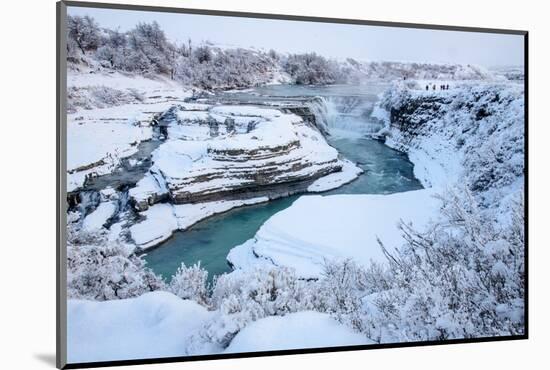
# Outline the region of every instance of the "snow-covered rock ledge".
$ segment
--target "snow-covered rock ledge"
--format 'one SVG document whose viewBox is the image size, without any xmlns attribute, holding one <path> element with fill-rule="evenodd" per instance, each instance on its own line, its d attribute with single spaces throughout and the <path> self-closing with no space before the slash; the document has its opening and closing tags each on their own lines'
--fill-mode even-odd
<svg viewBox="0 0 550 370">
<path fill-rule="evenodd" d="M 524 86 L 513 83 L 497 83 L 477 82 L 475 83 L 452 83 L 449 90 L 429 90 L 408 88 L 401 84 L 392 86 L 384 95 L 376 112 L 378 117 L 385 119 L 386 126 L 381 133 L 386 139 L 386 145 L 407 153 L 414 164 L 415 176 L 426 186 L 446 186 L 460 181 L 469 183 L 473 192 L 484 192 L 490 189 L 501 188 L 509 186 L 516 188 L 523 178 L 524 138 Z"/>
<path fill-rule="evenodd" d="M 229 263 L 236 269 L 249 269 L 259 264 L 269 264 L 293 268 L 300 277 L 306 279 L 315 279 L 321 277 L 325 261 L 350 258 L 367 267 L 371 261 L 385 264 L 386 258 L 379 245 L 378 239 L 388 248 L 399 247 L 405 242 L 397 226 L 401 220 L 422 229 L 439 216 L 440 201 L 434 197 L 435 189 L 424 189 L 419 190 L 389 195 L 342 195 L 320 196 L 302 196 L 290 207 L 272 216 L 260 229 L 254 238 L 232 249 L 227 258 Z"/>
<path fill-rule="evenodd" d="M 169 111 L 172 118 L 167 127 L 168 138 L 153 154 L 153 166 L 149 174 L 155 179 L 144 180 L 130 193 L 141 211 L 166 192 L 173 204 L 251 198 L 265 196 L 272 198 L 299 192 L 328 190 L 342 185 L 356 178 L 361 172 L 355 165 L 340 158 L 338 152 L 328 144 L 322 134 L 310 122 L 304 122 L 301 117 L 274 109 L 237 105 L 227 106 L 211 106 L 199 111 L 180 106 Z M 331 174 L 335 174 L 308 188 L 314 181 Z"/>
<path fill-rule="evenodd" d="M 84 215 L 84 223 L 95 230 L 101 229 L 108 219 L 119 219 L 118 226 L 113 233 L 130 237 L 138 248 L 147 249 L 156 246 L 169 238 L 176 230 L 185 230 L 197 222 L 211 216 L 237 207 L 263 202 L 297 193 L 321 192 L 333 189 L 352 181 L 363 171 L 347 159 L 341 158 L 337 150 L 329 145 L 320 131 L 311 123 L 294 114 L 287 113 L 271 108 L 237 105 L 212 105 L 193 102 L 183 102 L 166 109 L 159 117 L 164 138 L 152 152 L 149 169 L 145 168 L 145 174 L 128 192 L 129 203 L 97 204 L 91 208 L 102 211 Z M 123 135 L 112 138 L 113 148 L 122 148 Z M 91 127 L 92 123 L 87 121 L 82 127 Z M 126 105 L 111 108 L 126 110 Z M 77 174 L 84 177 L 88 171 L 81 171 Z M 118 123 L 118 127 L 136 127 Z M 98 167 L 92 166 L 89 171 L 97 171 Z M 126 204 L 130 204 L 134 208 L 129 210 Z M 124 195 L 116 199 L 125 200 Z"/>
</svg>

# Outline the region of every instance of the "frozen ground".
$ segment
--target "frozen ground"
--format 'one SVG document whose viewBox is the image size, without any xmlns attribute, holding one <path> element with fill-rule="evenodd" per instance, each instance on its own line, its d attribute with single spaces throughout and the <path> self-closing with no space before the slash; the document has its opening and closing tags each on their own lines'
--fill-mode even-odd
<svg viewBox="0 0 550 370">
<path fill-rule="evenodd" d="M 274 317 L 267 317 L 254 322 L 238 333 L 226 349 L 205 339 L 203 334 L 205 329 L 220 312 L 210 311 L 191 300 L 183 300 L 168 292 L 151 292 L 137 298 L 100 302 L 77 300 L 69 300 L 67 320 L 68 350 L 68 363 L 126 360 L 131 359 L 150 359 L 166 357 L 211 354 L 224 352 L 228 353 L 359 345 L 371 344 L 373 342 L 336 321 L 327 314 L 310 311 L 306 311 Z"/>
</svg>

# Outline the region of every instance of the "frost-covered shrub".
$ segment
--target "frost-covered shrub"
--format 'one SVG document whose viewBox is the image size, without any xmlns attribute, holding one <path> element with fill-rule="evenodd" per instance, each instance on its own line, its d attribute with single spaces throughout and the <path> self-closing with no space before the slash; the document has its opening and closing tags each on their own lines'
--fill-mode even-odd
<svg viewBox="0 0 550 370">
<path fill-rule="evenodd" d="M 97 86 L 75 87 L 74 86 L 67 89 L 67 109 L 69 113 L 73 113 L 79 108 L 87 109 L 111 107 L 125 104 L 142 102 L 145 98 L 140 92 L 135 89 L 120 90 L 105 86 Z"/>
<path fill-rule="evenodd" d="M 203 45 L 198 47 L 194 50 L 194 57 L 197 59 L 198 63 L 206 63 L 211 61 L 213 56 L 210 47 L 207 45 Z"/>
<path fill-rule="evenodd" d="M 90 90 L 91 96 L 96 107 L 104 107 L 115 106 L 123 104 L 128 102 L 128 94 L 120 90 L 119 90 L 105 86 L 96 86 Z"/>
<path fill-rule="evenodd" d="M 103 45 L 96 50 L 95 56 L 101 63 L 105 67 L 115 68 L 119 68 L 123 65 L 124 61 L 123 55 L 116 49 L 108 45 Z"/>
<path fill-rule="evenodd" d="M 190 56 L 180 55 L 176 60 L 175 67 L 174 78 L 184 84 L 198 87 L 204 89 L 227 88 L 237 88 L 248 87 L 267 83 L 271 80 L 276 69 L 276 61 L 266 54 L 262 52 L 254 51 L 243 49 L 222 49 L 216 48 L 215 53 L 211 52 L 213 48 L 207 45 L 203 45 L 195 49 L 194 53 Z"/>
<path fill-rule="evenodd" d="M 143 93 L 142 93 L 138 90 L 134 88 L 129 88 L 126 90 L 129 96 L 133 98 L 136 102 L 143 102 L 145 101 L 145 97 Z"/>
<path fill-rule="evenodd" d="M 78 299 L 103 300 L 122 299 L 136 297 L 146 292 L 165 289 L 164 282 L 149 269 L 145 267 L 145 261 L 133 252 L 133 248 L 117 241 L 107 241 L 105 235 L 98 233 L 89 233 L 82 231 L 78 233 L 70 232 L 67 248 L 67 294 L 69 298 Z"/>
<path fill-rule="evenodd" d="M 503 224 L 486 217 L 479 209 L 474 197 L 467 190 L 462 193 L 450 192 L 443 197 L 443 219 L 424 232 L 417 231 L 405 224 L 400 224 L 407 245 L 392 254 L 388 254 L 390 265 L 385 274 L 388 287 L 374 295 L 373 308 L 367 314 L 371 339 L 383 342 L 394 341 L 435 340 L 523 334 L 524 330 L 524 211 L 522 198 L 516 201 L 510 223 Z"/>
<path fill-rule="evenodd" d="M 325 261 L 324 268 L 324 272 L 322 278 L 312 286 L 315 293 L 313 306 L 318 311 L 328 313 L 334 316 L 339 321 L 348 325 L 358 331 L 362 331 L 364 327 L 363 320 L 364 313 L 362 299 L 366 295 L 368 290 L 367 281 L 367 273 L 365 269 L 357 264 L 351 259 L 346 259 L 342 261 Z"/>
<path fill-rule="evenodd" d="M 212 307 L 219 310 L 219 316 L 207 327 L 206 334 L 211 340 L 224 346 L 228 345 L 232 338 L 249 323 L 267 316 L 281 315 L 302 310 L 310 309 L 312 298 L 306 282 L 297 278 L 294 270 L 282 267 L 261 267 L 248 271 L 239 270 L 230 274 L 224 274 L 215 281 L 212 297 Z"/>
<path fill-rule="evenodd" d="M 181 265 L 173 276 L 168 287 L 170 292 L 183 299 L 191 299 L 202 305 L 207 305 L 209 300 L 209 291 L 207 285 L 208 272 L 204 269 L 200 267 L 200 263 L 188 267 L 183 263 Z"/>
</svg>

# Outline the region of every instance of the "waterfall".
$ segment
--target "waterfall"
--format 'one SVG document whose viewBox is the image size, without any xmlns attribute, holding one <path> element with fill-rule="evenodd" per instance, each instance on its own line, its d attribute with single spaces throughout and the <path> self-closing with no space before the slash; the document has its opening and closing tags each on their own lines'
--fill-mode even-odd
<svg viewBox="0 0 550 370">
<path fill-rule="evenodd" d="M 332 134 L 346 132 L 358 135 L 369 135 L 377 132 L 383 127 L 383 123 L 371 116 L 375 102 L 362 96 L 355 96 L 318 96 L 309 103 L 309 107 L 315 116 L 318 127 L 324 131 Z"/>
<path fill-rule="evenodd" d="M 330 127 L 333 126 L 333 121 L 337 119 L 338 113 L 331 101 L 326 98 L 321 96 L 317 96 L 312 100 L 308 104 L 311 111 L 315 117 L 316 124 L 318 128 L 325 132 L 330 132 Z"/>
</svg>

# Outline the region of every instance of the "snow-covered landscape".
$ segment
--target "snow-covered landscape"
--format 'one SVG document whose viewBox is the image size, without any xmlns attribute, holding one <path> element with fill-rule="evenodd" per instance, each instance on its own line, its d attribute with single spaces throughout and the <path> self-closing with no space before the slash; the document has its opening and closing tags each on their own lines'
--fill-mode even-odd
<svg viewBox="0 0 550 370">
<path fill-rule="evenodd" d="M 67 63 L 67 230 L 68 360 L 72 363 L 330 347 L 520 335 L 524 334 L 524 118 L 525 96 L 521 66 L 491 68 L 473 63 L 364 61 L 345 55 L 333 59 L 311 51 L 296 53 L 260 48 L 227 47 L 209 42 L 177 42 L 166 36 L 161 23 L 139 23 L 127 31 L 106 27 L 93 18 L 69 13 Z"/>
</svg>

